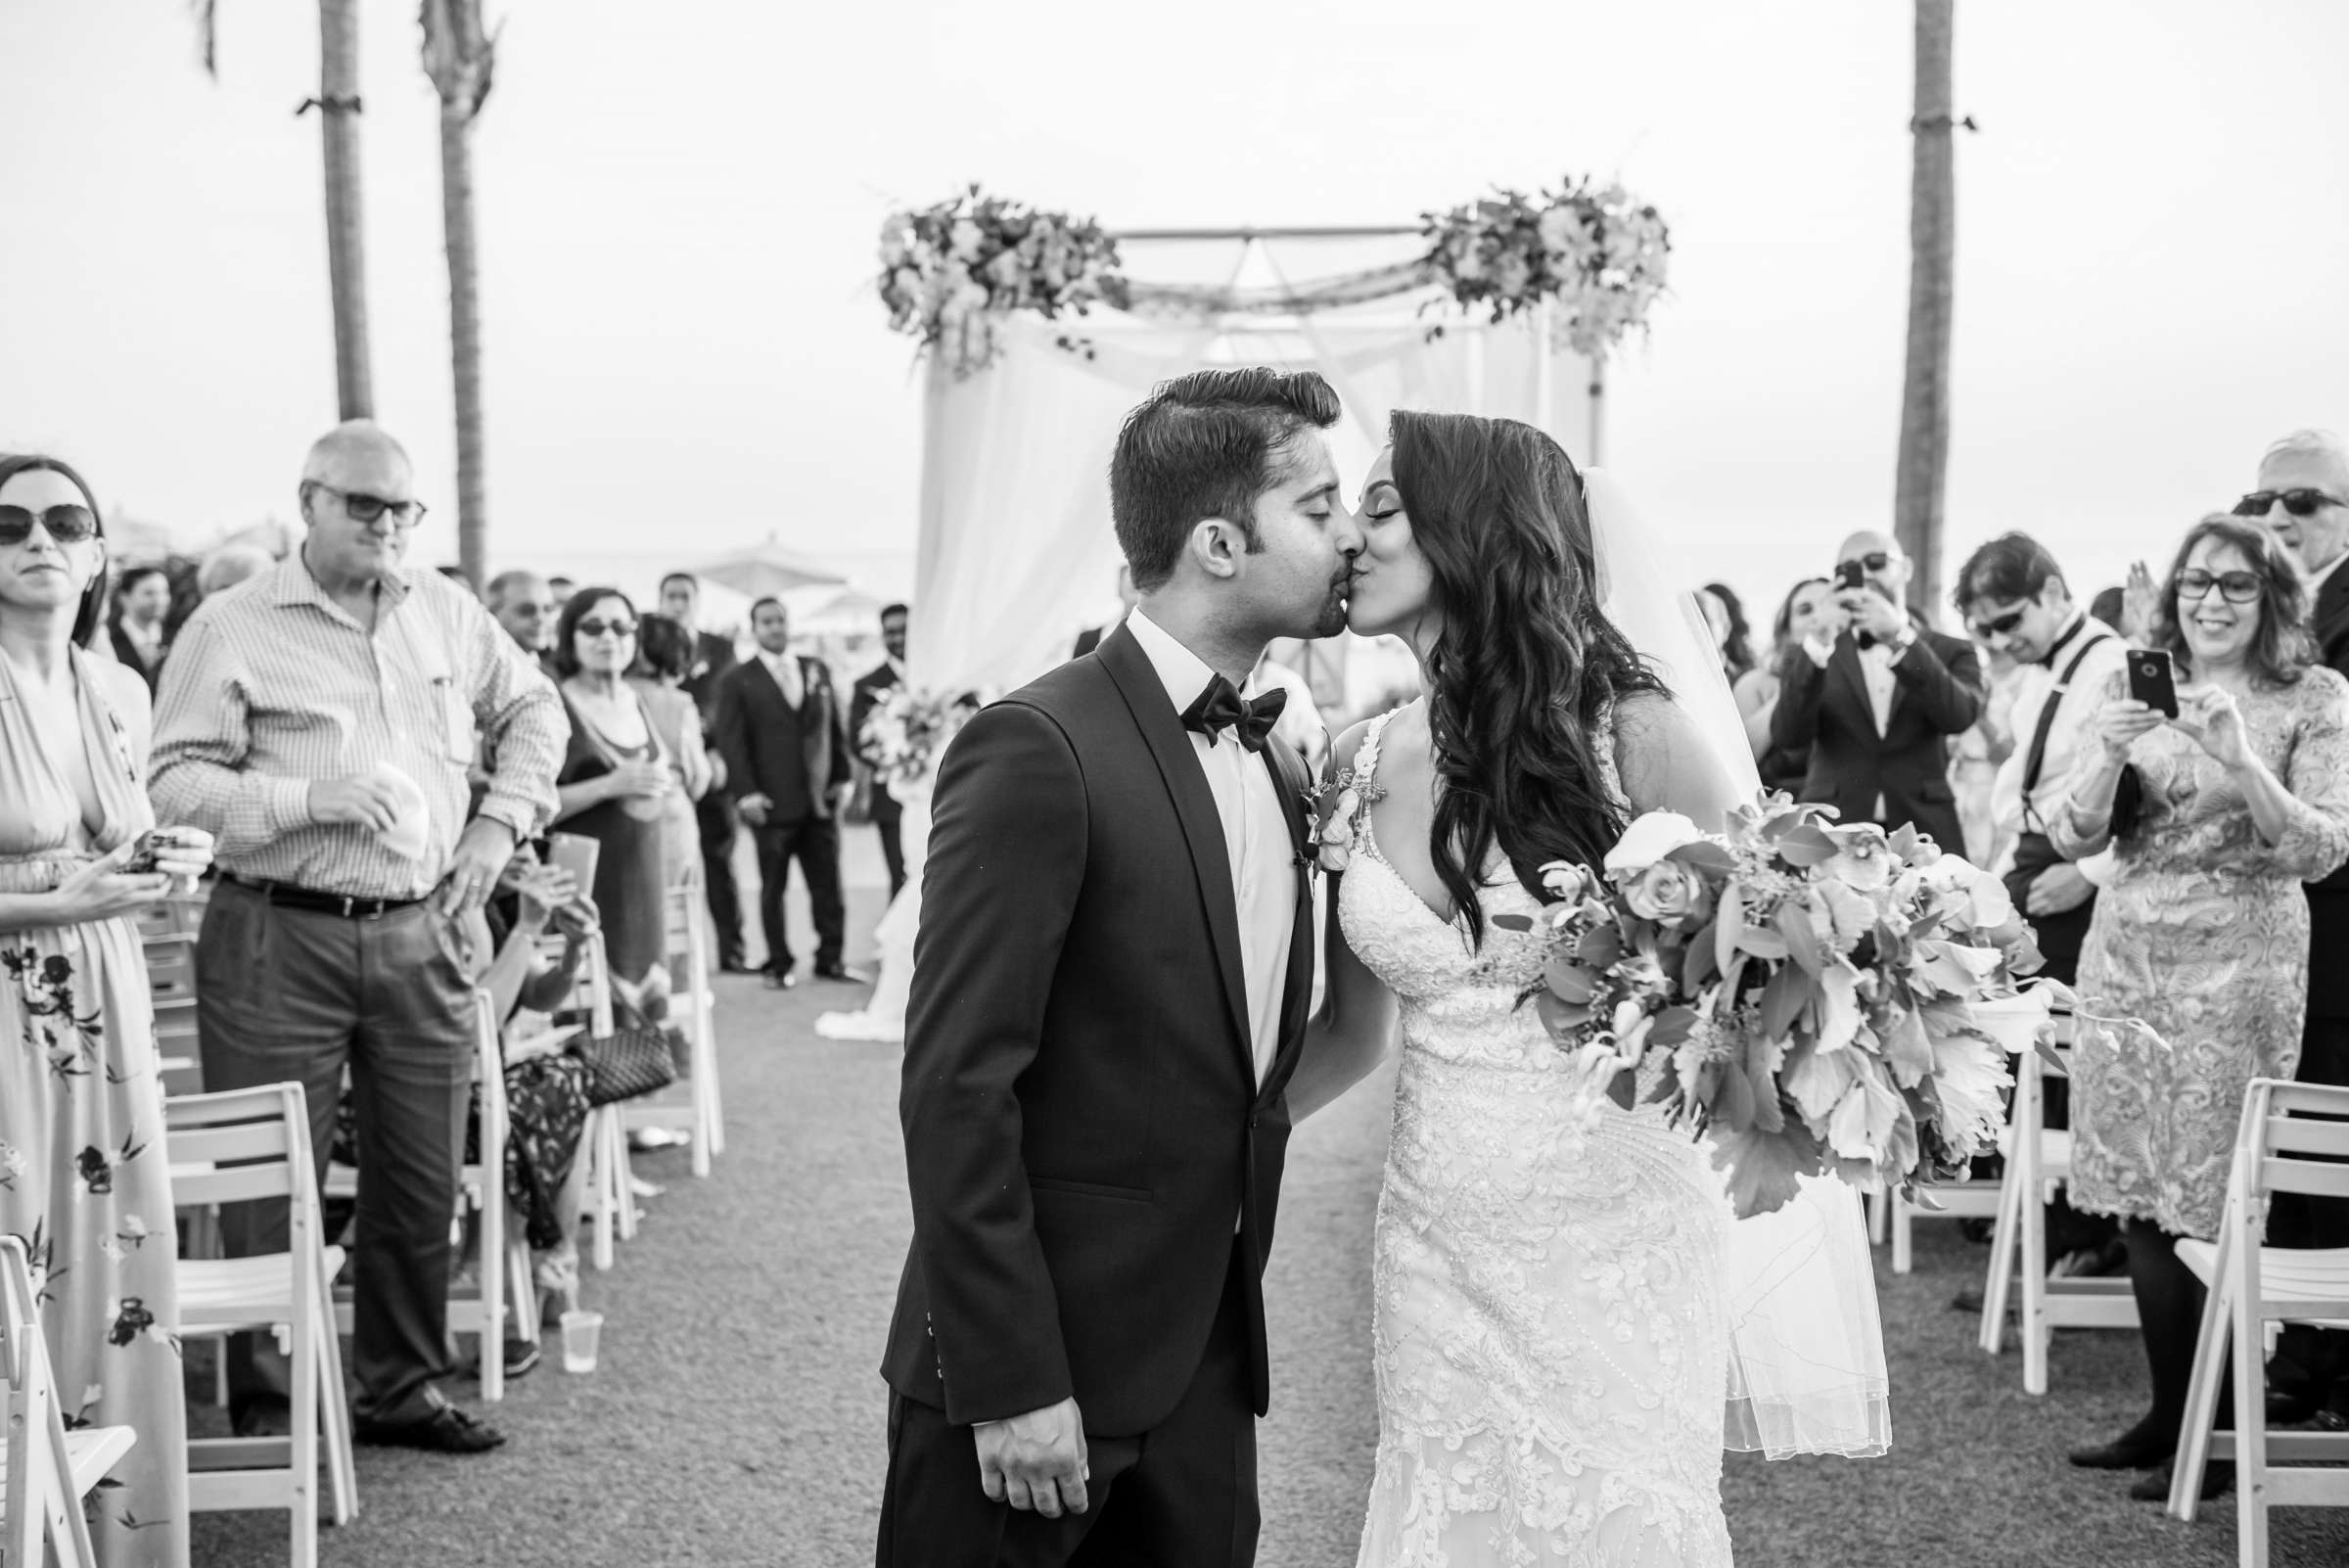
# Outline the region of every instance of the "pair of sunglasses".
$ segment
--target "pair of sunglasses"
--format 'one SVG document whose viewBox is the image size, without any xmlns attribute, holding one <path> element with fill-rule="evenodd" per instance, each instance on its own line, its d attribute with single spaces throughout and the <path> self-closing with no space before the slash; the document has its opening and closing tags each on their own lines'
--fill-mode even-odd
<svg viewBox="0 0 2349 1568">
<path fill-rule="evenodd" d="M 44 528 L 52 541 L 62 545 L 83 542 L 99 536 L 98 519 L 88 507 L 76 504 L 59 504 L 37 513 L 22 505 L 0 505 L 0 546 L 15 546 L 26 543 L 36 521 Z"/>
<path fill-rule="evenodd" d="M 421 522 L 427 510 L 425 503 L 414 500 L 392 500 L 363 492 L 347 491 L 318 481 L 309 481 L 311 485 L 339 498 L 353 521 L 363 526 L 373 525 L 389 513 L 397 529 L 412 529 Z"/>
<path fill-rule="evenodd" d="M 626 621 L 606 621 L 590 618 L 579 622 L 575 629 L 580 634 L 591 637 L 600 636 L 608 632 L 617 637 L 624 639 L 636 635 L 637 623 Z"/>
<path fill-rule="evenodd" d="M 2013 631 L 2025 617 L 2027 610 L 2017 610 L 2001 615 L 1987 621 L 1969 622 L 1968 630 L 1977 639 L 1986 640 L 1991 637 L 2004 635 Z"/>
<path fill-rule="evenodd" d="M 2291 516 L 2306 519 L 2324 506 L 2348 504 L 2319 489 L 2311 487 L 2296 487 L 2282 490 L 2259 490 L 2243 495 L 2233 509 L 2234 515 L 2253 518 L 2265 516 L 2276 502 L 2280 501 Z"/>
<path fill-rule="evenodd" d="M 1888 552 L 1880 551 L 1873 551 L 1842 561 L 1838 566 L 1848 566 L 1856 564 L 1870 572 L 1881 572 L 1887 570 L 1892 558 Z"/>
<path fill-rule="evenodd" d="M 2226 603 L 2247 604 L 2260 596 L 2264 581 L 2257 574 L 2246 571 L 2230 571 L 2216 576 L 2200 569 L 2188 569 L 2179 574 L 2176 584 L 2178 599 L 2201 601 L 2215 585 Z"/>
</svg>

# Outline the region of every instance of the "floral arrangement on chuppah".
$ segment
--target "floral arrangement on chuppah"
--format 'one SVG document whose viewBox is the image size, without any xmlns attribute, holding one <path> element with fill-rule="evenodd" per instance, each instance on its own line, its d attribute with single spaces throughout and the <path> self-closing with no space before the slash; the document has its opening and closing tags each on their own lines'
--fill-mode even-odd
<svg viewBox="0 0 2349 1568">
<path fill-rule="evenodd" d="M 1561 861 L 1542 868 L 1552 901 L 1537 919 L 1498 913 L 1492 922 L 1520 931 L 1545 928 L 1552 958 L 1528 998 L 1573 1066 L 1593 1116 L 1602 1096 L 1630 1108 L 1642 1076 L 1653 1079 L 1643 1097 L 1690 1131 L 1709 1134 L 1739 1217 L 1773 1211 L 1795 1197 L 1798 1177 L 1830 1174 L 1861 1189 L 1915 1191 L 1997 1146 L 2010 1052 L 2034 1048 L 2064 987 L 2025 979 L 2040 963 L 2030 931 L 2000 880 L 1905 828 L 1890 835 L 1873 824 L 1837 825 L 1819 807 L 1788 802 L 1740 807 L 1722 834 L 1706 834 L 1678 813 L 1648 812 L 1631 823 L 1598 874 Z M 1340 791 L 1332 821 L 1369 804 Z M 1323 829 L 1323 854 L 1342 848 Z"/>
<path fill-rule="evenodd" d="M 912 690 L 899 686 L 872 708 L 857 737 L 858 751 L 872 766 L 878 779 L 897 795 L 926 780 L 932 774 L 947 743 L 981 703 L 981 697 L 968 691 L 949 694 Z"/>
<path fill-rule="evenodd" d="M 924 351 L 940 353 L 958 378 L 983 369 L 997 357 L 997 324 L 1011 311 L 1026 309 L 1052 318 L 1068 310 L 1084 315 L 1094 302 L 1123 306 L 1127 298 L 1115 242 L 1094 222 L 982 194 L 975 183 L 967 192 L 926 208 L 890 213 L 882 230 L 880 291 L 894 329 L 918 338 Z"/>
<path fill-rule="evenodd" d="M 1495 323 L 1554 298 L 1561 312 L 1554 329 L 1561 341 L 1586 357 L 1598 359 L 1634 328 L 1645 330 L 1648 310 L 1666 287 L 1670 240 L 1668 226 L 1654 207 L 1637 201 L 1617 182 L 1599 188 L 1583 178 L 1532 196 L 1508 190 L 1441 214 L 1425 214 L 1428 270 L 1463 308 L 1489 310 Z"/>
</svg>

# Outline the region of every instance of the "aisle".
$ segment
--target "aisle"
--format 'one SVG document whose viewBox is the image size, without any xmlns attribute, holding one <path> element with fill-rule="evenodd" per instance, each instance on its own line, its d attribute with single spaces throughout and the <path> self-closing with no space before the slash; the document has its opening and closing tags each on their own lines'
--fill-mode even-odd
<svg viewBox="0 0 2349 1568">
<path fill-rule="evenodd" d="M 884 1454 L 884 1388 L 874 1372 L 908 1227 L 895 1113 L 897 1050 L 815 1039 L 811 1018 L 850 993 L 824 985 L 776 994 L 733 977 L 719 991 L 730 1146 L 710 1181 L 696 1182 L 675 1151 L 639 1158 L 638 1171 L 668 1186 L 611 1274 L 590 1277 L 588 1301 L 608 1314 L 601 1370 L 566 1377 L 552 1356 L 493 1412 L 512 1442 L 493 1455 L 465 1460 L 363 1449 L 361 1517 L 322 1536 L 322 1561 L 337 1568 L 675 1563 L 849 1568 L 868 1562 Z M 1931 1564 L 2223 1565 L 2234 1561 L 2233 1506 L 2190 1528 L 2125 1499 L 2115 1479 L 2069 1470 L 2061 1450 L 2126 1425 L 2143 1373 L 2133 1336 L 2069 1332 L 2057 1341 L 2051 1398 L 2026 1400 L 2012 1355 L 1994 1362 L 1971 1348 L 1972 1321 L 1944 1303 L 1983 1254 L 1957 1241 L 1951 1223 L 1919 1226 L 1919 1274 L 1890 1284 L 1884 1310 L 1894 1362 L 1896 1457 L 1872 1462 L 1730 1460 L 1727 1491 L 1741 1568 Z M 1268 1292 L 1275 1350 L 1275 1408 L 1262 1430 L 1265 1568 L 1341 1568 L 1351 1560 L 1375 1430 L 1367 1364 L 1369 1222 L 1384 1136 L 1383 1085 L 1365 1087 L 1301 1132 L 1294 1146 Z M 269 1515 L 200 1517 L 194 1539 L 201 1568 L 265 1568 L 285 1561 L 284 1530 Z M 2277 1568 L 2349 1560 L 2349 1516 L 2292 1509 L 2278 1514 Z M 852 929 L 867 930 L 879 907 L 870 890 L 852 902 Z"/>
</svg>

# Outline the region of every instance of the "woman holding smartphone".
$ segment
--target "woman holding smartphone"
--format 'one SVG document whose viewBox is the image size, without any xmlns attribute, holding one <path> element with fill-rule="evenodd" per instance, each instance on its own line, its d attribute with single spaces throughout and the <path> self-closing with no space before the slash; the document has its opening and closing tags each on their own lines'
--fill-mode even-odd
<svg viewBox="0 0 2349 1568">
<path fill-rule="evenodd" d="M 150 698 L 139 672 L 83 651 L 105 609 L 106 548 L 99 512 L 80 477 L 56 459 L 0 455 L 0 1230 L 25 1242 L 65 1411 L 71 1424 L 129 1425 L 138 1438 L 92 1517 L 92 1542 L 103 1564 L 188 1562 L 181 1368 L 175 1340 L 175 1235 L 150 998 L 141 945 L 129 918 L 209 864 L 209 836 L 190 829 L 157 837 L 145 787 Z"/>
<path fill-rule="evenodd" d="M 2252 1077 L 2293 1078 L 2301 1043 L 2309 945 L 2305 882 L 2326 876 L 2349 857 L 2349 681 L 2315 662 L 2304 584 L 2280 547 L 2260 526 L 2218 514 L 2189 530 L 2167 576 L 2147 642 L 2163 659 L 2133 649 L 2129 670 L 2113 676 L 2089 723 L 2100 742 L 2078 764 L 2065 807 L 2050 815 L 2055 851 L 2075 860 L 2112 846 L 2113 869 L 2097 899 L 2077 973 L 2087 1012 L 2144 1021 L 2155 1038 L 2118 1029 L 2083 1029 L 2072 1075 L 2072 1205 L 2121 1220 L 2152 1381 L 2152 1409 L 2117 1440 L 2070 1455 L 2082 1467 L 2157 1469 L 2131 1492 L 2144 1500 L 2165 1498 L 2199 1327 L 2202 1289 L 2174 1250 L 2179 1237 L 2217 1235 L 2244 1090 Z M 2212 1465 L 2206 1494 L 2227 1486 L 2232 1466 Z M 2256 1416 L 2263 1390 L 2237 1390 Z M 2164 663 L 2175 669 L 2174 705 L 2162 682 Z"/>
</svg>

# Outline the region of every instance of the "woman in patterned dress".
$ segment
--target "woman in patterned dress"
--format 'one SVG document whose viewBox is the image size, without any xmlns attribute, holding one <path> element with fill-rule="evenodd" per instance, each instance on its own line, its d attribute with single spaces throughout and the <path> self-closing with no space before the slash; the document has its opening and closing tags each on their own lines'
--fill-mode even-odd
<svg viewBox="0 0 2349 1568">
<path fill-rule="evenodd" d="M 80 479 L 54 460 L 0 456 L 0 1231 L 25 1241 L 61 1396 L 70 1421 L 131 1426 L 138 1441 L 89 1505 L 98 1559 L 112 1568 L 184 1568 L 188 1555 L 182 1383 L 174 1322 L 175 1234 L 149 994 L 140 942 L 127 916 L 164 897 L 172 875 L 194 876 L 209 859 L 208 848 L 168 848 L 158 874 L 128 874 L 122 866 L 153 818 L 144 787 L 150 698 L 139 672 L 82 651 L 104 606 L 106 549 L 95 505 Z"/>
<path fill-rule="evenodd" d="M 2278 543 L 2258 526 L 2218 514 L 2190 530 L 2167 578 L 2150 643 L 2169 651 L 2181 677 L 2177 719 L 2133 700 L 2116 674 L 2092 721 L 2102 743 L 2084 758 L 2050 831 L 2057 851 L 2075 859 L 2114 847 L 2113 876 L 2100 893 L 2079 965 L 2079 990 L 2098 1014 L 2142 1019 L 2157 1038 L 2113 1030 L 2085 1034 L 2074 1056 L 2072 1204 L 2121 1219 L 2154 1390 L 2151 1411 L 2117 1440 L 2070 1456 L 2086 1468 L 2164 1468 L 2138 1483 L 2132 1496 L 2156 1500 L 2168 1495 L 2166 1464 L 2178 1442 L 2201 1312 L 2202 1288 L 2174 1252 L 2178 1237 L 2217 1235 L 2244 1091 L 2253 1077 L 2292 1079 L 2300 1055 L 2310 933 L 2303 883 L 2328 874 L 2349 856 L 2349 682 L 2319 665 L 2306 626 L 2307 591 Z M 2113 822 L 2124 765 L 2136 771 L 2142 802 L 2135 824 Z M 2224 1487 L 2229 1466 L 2213 1466 L 2210 1491 Z M 2257 1411 L 2262 1390 L 2241 1391 Z"/>
</svg>

